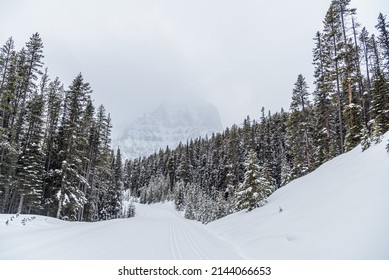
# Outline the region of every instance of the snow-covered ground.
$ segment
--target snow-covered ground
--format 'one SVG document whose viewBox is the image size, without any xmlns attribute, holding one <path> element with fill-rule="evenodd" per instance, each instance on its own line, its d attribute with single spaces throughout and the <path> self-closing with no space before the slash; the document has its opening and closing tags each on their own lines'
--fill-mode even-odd
<svg viewBox="0 0 389 280">
<path fill-rule="evenodd" d="M 4 220 L 9 218 L 9 215 L 1 215 L 0 221 L 1 225 L 0 240 L 0 259 L 240 259 L 240 257 L 230 245 L 211 234 L 202 224 L 184 219 L 180 213 L 176 212 L 172 203 L 148 205 L 136 204 L 137 214 L 135 218 L 114 220 L 92 223 L 67 222 L 41 216 L 37 216 L 33 221 L 28 221 L 24 227 L 21 223 L 22 217 L 13 220 L 8 226 L 4 226 Z"/>
<path fill-rule="evenodd" d="M 42 216 L 38 216 L 22 225 L 21 221 L 30 215 L 22 215 L 11 220 L 12 215 L 0 215 L 0 259 L 247 259 L 389 259 L 389 154 L 384 150 L 389 134 L 384 141 L 362 153 L 360 147 L 325 164 L 314 172 L 293 182 L 277 191 L 268 199 L 268 204 L 249 213 L 240 212 L 206 225 L 184 219 L 181 214 L 175 211 L 172 203 L 149 205 L 136 204 L 137 215 L 133 218 L 91 223 L 68 222 Z"/>
</svg>

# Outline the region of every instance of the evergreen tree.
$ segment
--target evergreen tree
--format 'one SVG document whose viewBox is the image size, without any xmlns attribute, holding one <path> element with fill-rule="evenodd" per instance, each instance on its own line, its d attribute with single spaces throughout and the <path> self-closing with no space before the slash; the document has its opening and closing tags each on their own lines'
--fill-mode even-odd
<svg viewBox="0 0 389 280">
<path fill-rule="evenodd" d="M 0 213 L 6 213 L 10 209 L 8 208 L 13 188 L 14 177 L 18 153 L 18 146 L 12 142 L 10 121 L 14 112 L 12 105 L 12 101 L 14 98 L 16 83 L 16 74 L 17 68 L 16 64 L 17 60 L 17 55 L 14 49 L 14 43 L 11 37 L 0 50 Z"/>
<path fill-rule="evenodd" d="M 261 206 L 265 203 L 265 199 L 270 195 L 273 189 L 271 184 L 266 178 L 261 176 L 265 173 L 263 171 L 261 175 L 260 167 L 257 163 L 257 159 L 255 151 L 251 150 L 250 149 L 246 163 L 246 170 L 244 180 L 242 184 L 241 184 L 237 193 L 237 197 L 236 208 L 239 210 L 246 209 L 250 211 L 257 207 Z"/>
<path fill-rule="evenodd" d="M 187 144 L 186 147 L 187 148 L 183 148 L 181 142 L 178 149 L 181 151 L 179 157 L 179 164 L 177 170 L 177 179 L 182 181 L 184 183 L 184 187 L 190 180 L 190 169 L 189 148 Z"/>
<path fill-rule="evenodd" d="M 331 77 L 331 81 L 335 87 L 335 91 L 332 98 L 337 108 L 337 113 L 336 132 L 335 136 L 337 136 L 338 148 L 337 154 L 344 152 L 344 123 L 343 119 L 344 95 L 341 89 L 341 69 L 342 57 L 341 53 L 342 45 L 342 41 L 341 22 L 339 16 L 339 12 L 333 0 L 327 12 L 324 20 L 323 41 L 324 47 L 328 52 L 329 59 L 332 63 L 328 67 L 329 74 L 328 77 Z"/>
<path fill-rule="evenodd" d="M 43 173 L 43 153 L 41 149 L 41 142 L 43 137 L 42 133 L 43 129 L 43 112 L 44 104 L 43 95 L 36 93 L 27 106 L 27 117 L 28 129 L 24 141 L 23 150 L 19 157 L 17 174 L 18 182 L 17 191 L 20 196 L 18 209 L 18 213 L 23 213 L 24 206 L 28 206 L 28 212 L 39 210 L 41 206 Z"/>
<path fill-rule="evenodd" d="M 123 181 L 123 166 L 121 152 L 120 148 L 118 148 L 116 152 L 116 156 L 114 166 L 114 175 L 116 184 L 119 185 L 123 184 L 122 179 Z"/>
<path fill-rule="evenodd" d="M 378 142 L 381 137 L 389 128 L 389 81 L 385 76 L 382 69 L 380 56 L 377 45 L 373 36 L 372 40 L 372 47 L 374 51 L 374 66 L 373 64 L 374 74 L 372 80 L 371 99 L 372 97 L 370 110 L 371 118 L 371 123 L 373 132 L 373 136 Z"/>
<path fill-rule="evenodd" d="M 84 139 L 80 139 L 80 135 L 84 133 L 81 130 L 82 119 L 83 113 L 91 91 L 89 83 L 85 83 L 80 73 L 73 81 L 65 95 L 65 100 L 62 124 L 59 130 L 59 152 L 61 156 L 60 162 L 61 162 L 60 170 L 61 170 L 60 188 L 57 194 L 58 205 L 56 218 L 60 218 L 63 210 L 65 216 L 71 219 L 77 219 L 78 210 L 83 207 L 86 201 L 85 195 L 80 188 L 80 184 L 87 183 L 83 173 L 83 162 L 80 156 L 80 146 Z M 63 209 L 65 205 L 66 209 Z"/>
<path fill-rule="evenodd" d="M 45 173 L 43 186 L 44 206 L 46 211 L 46 215 L 55 215 L 54 210 L 56 207 L 55 200 L 57 180 L 59 179 L 60 175 L 58 171 L 61 164 L 58 142 L 60 121 L 61 114 L 63 109 L 62 105 L 64 94 L 63 86 L 57 77 L 56 79 L 48 84 L 45 100 L 46 100 L 46 118 L 45 123 L 43 144 L 44 160 L 44 167 Z"/>
<path fill-rule="evenodd" d="M 386 20 L 386 16 L 384 16 L 381 12 L 378 17 L 378 22 L 376 26 L 379 32 L 378 41 L 382 51 L 381 51 L 384 61 L 384 65 L 386 74 L 389 75 L 389 24 Z"/>
<path fill-rule="evenodd" d="M 2 101 L 6 97 L 2 95 L 5 93 L 4 92 L 4 88 L 8 79 L 9 71 L 11 67 L 10 67 L 15 56 L 14 43 L 13 39 L 11 36 L 0 50 L 0 97 Z"/>
<path fill-rule="evenodd" d="M 19 113 L 16 115 L 15 136 L 15 141 L 19 142 L 24 132 L 23 130 L 25 123 L 26 109 L 26 105 L 29 99 L 29 96 L 34 93 L 37 88 L 35 81 L 38 80 L 38 76 L 42 74 L 41 69 L 43 65 L 42 58 L 43 60 L 43 43 L 38 33 L 34 33 L 31 38 L 29 42 L 26 43 L 26 48 L 24 52 L 23 50 L 19 53 L 20 57 L 20 63 L 23 65 L 19 67 L 20 83 L 20 87 L 18 91 L 17 98 L 17 105 L 15 109 Z"/>
<path fill-rule="evenodd" d="M 359 39 L 362 45 L 363 63 L 366 71 L 365 86 L 364 85 L 365 91 L 362 97 L 362 105 L 365 118 L 364 119 L 364 126 L 367 126 L 369 121 L 370 121 L 370 110 L 371 94 L 370 89 L 371 91 L 371 69 L 370 64 L 369 62 L 372 51 L 372 46 L 369 34 L 365 27 L 363 28 L 360 34 Z"/>
<path fill-rule="evenodd" d="M 281 179 L 281 183 L 280 185 L 281 187 L 284 186 L 293 180 L 292 170 L 291 169 L 290 164 L 285 153 L 284 152 L 282 159 Z"/>
<path fill-rule="evenodd" d="M 334 142 L 335 126 L 334 121 L 336 118 L 336 107 L 334 107 L 331 96 L 334 92 L 334 86 L 332 82 L 331 71 L 331 62 L 330 51 L 327 44 L 323 42 L 323 35 L 318 31 L 314 39 L 316 44 L 313 53 L 313 57 L 315 68 L 314 76 L 316 88 L 314 94 L 314 114 L 315 122 L 314 137 L 315 145 L 314 157 L 316 158 L 315 167 L 332 158 L 336 152 L 336 145 Z"/>
<path fill-rule="evenodd" d="M 287 128 L 287 143 L 289 150 L 289 155 L 291 159 L 293 179 L 299 177 L 309 171 L 311 167 L 311 143 L 310 138 L 311 131 L 308 112 L 309 101 L 308 96 L 309 96 L 308 87 L 303 76 L 300 74 L 293 90 L 291 107 L 290 108 L 291 112 Z"/>
<path fill-rule="evenodd" d="M 184 183 L 181 181 L 180 181 L 175 185 L 174 190 L 174 198 L 175 206 L 176 210 L 181 211 L 185 209 L 185 200 Z"/>
</svg>

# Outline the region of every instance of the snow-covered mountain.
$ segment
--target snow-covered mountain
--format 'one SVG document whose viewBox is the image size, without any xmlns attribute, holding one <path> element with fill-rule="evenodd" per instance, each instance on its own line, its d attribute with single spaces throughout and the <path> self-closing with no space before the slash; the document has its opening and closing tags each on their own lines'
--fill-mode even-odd
<svg viewBox="0 0 389 280">
<path fill-rule="evenodd" d="M 113 141 L 114 146 L 119 146 L 125 159 L 133 159 L 138 157 L 147 156 L 169 146 L 169 148 L 175 148 L 181 142 L 185 143 L 189 139 L 200 137 L 210 136 L 214 133 L 222 131 L 222 127 L 217 109 L 211 104 L 198 100 L 192 100 L 188 101 L 175 101 L 165 102 L 151 112 L 146 113 L 127 126 L 123 133 L 117 139 Z"/>
<path fill-rule="evenodd" d="M 326 163 L 313 172 L 292 182 L 273 193 L 268 199 L 267 204 L 250 212 L 242 211 L 205 225 L 191 220 L 184 219 L 183 215 L 175 210 L 172 202 L 161 204 L 137 205 L 135 218 L 104 221 L 92 223 L 78 222 L 69 222 L 43 216 L 0 214 L 0 260 L 9 259 L 150 259 L 211 259 L 215 260 L 228 259 L 363 259 L 389 259 L 389 225 L 388 221 L 389 205 L 388 201 L 389 193 L 389 154 L 384 147 L 389 139 L 389 132 L 381 144 L 374 145 L 363 153 L 360 146 Z"/>
</svg>

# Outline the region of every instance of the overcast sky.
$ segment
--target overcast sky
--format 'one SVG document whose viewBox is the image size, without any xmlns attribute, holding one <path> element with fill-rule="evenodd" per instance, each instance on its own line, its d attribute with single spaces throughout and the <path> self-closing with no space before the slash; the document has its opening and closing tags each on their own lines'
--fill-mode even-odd
<svg viewBox="0 0 389 280">
<path fill-rule="evenodd" d="M 4 44 L 9 37 L 14 37 L 17 49 L 21 48 L 34 32 L 40 32 L 44 45 L 45 64 L 51 78 L 58 76 L 66 87 L 80 71 L 93 88 L 95 105 L 103 104 L 111 114 L 114 124 L 114 134 L 118 134 L 121 126 L 155 107 L 163 100 L 181 97 L 198 96 L 213 104 L 218 109 L 224 126 L 239 123 L 248 115 L 258 119 L 262 106 L 274 112 L 282 108 L 289 109 L 291 92 L 298 75 L 302 73 L 310 84 L 313 80 L 312 51 L 314 44 L 312 39 L 317 31 L 322 29 L 322 22 L 331 0 L 282 0 L 278 1 L 248 0 L 68 0 L 14 0 L 10 1 L 0 0 L 0 45 Z M 359 22 L 371 32 L 375 32 L 374 26 L 379 12 L 389 15 L 389 0 L 352 0 L 352 6 L 357 8 Z"/>
</svg>

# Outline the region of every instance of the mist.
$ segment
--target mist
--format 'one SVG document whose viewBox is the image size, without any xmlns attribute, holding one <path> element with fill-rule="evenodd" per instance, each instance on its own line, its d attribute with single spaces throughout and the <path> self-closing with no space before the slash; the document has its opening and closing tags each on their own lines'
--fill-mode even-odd
<svg viewBox="0 0 389 280">
<path fill-rule="evenodd" d="M 241 123 L 247 115 L 258 119 L 262 107 L 277 112 L 282 107 L 288 111 L 292 89 L 298 75 L 303 74 L 310 85 L 310 91 L 314 90 L 313 83 L 312 49 L 315 32 L 322 29 L 322 21 L 331 1 L 312 1 L 306 0 L 274 2 L 249 0 L 239 1 L 180 1 L 176 0 L 162 1 L 153 0 L 141 1 L 72 1 L 25 0 L 0 3 L 0 19 L 4 24 L 0 24 L 0 39 L 3 45 L 10 36 L 14 38 L 17 49 L 21 48 L 34 32 L 39 32 L 44 42 L 45 65 L 49 70 L 50 77 L 58 76 L 66 88 L 80 71 L 94 90 L 93 97 L 96 104 L 103 104 L 111 115 L 114 126 L 113 134 L 118 135 L 122 126 L 155 107 L 164 100 L 184 99 L 195 96 L 213 104 L 218 109 L 224 126 Z M 374 27 L 379 12 L 387 12 L 389 7 L 386 1 L 375 0 L 369 1 L 353 0 L 351 5 L 357 8 L 359 22 L 371 32 L 375 32 Z"/>
</svg>

